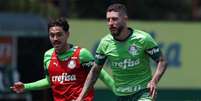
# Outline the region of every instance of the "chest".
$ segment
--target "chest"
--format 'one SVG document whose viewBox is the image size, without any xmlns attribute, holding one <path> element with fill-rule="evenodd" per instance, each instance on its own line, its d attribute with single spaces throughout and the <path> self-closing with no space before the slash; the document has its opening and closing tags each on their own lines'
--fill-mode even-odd
<svg viewBox="0 0 201 101">
<path fill-rule="evenodd" d="M 56 58 L 53 57 L 50 62 L 48 69 L 48 71 L 50 74 L 51 75 L 58 75 L 64 73 L 72 74 L 76 73 L 76 71 L 80 69 L 80 64 L 78 59 L 76 58 L 70 58 L 64 61 L 61 61 Z"/>
<path fill-rule="evenodd" d="M 138 42 L 134 40 L 130 40 L 130 41 L 120 43 L 116 42 L 109 44 L 106 50 L 106 55 L 107 55 L 109 60 L 114 60 L 129 59 L 137 59 L 143 57 L 145 54 L 145 50 L 143 44 Z"/>
</svg>

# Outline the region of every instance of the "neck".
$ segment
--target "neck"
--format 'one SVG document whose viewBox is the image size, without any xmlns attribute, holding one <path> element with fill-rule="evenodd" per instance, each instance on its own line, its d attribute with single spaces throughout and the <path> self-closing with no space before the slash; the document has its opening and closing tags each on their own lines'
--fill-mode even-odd
<svg viewBox="0 0 201 101">
<path fill-rule="evenodd" d="M 126 26 L 122 31 L 119 36 L 115 37 L 116 40 L 121 41 L 122 41 L 128 38 L 130 32 Z"/>
<path fill-rule="evenodd" d="M 69 50 L 70 48 L 69 44 L 65 44 L 65 45 L 62 49 L 61 51 L 55 53 L 60 54 L 61 54 Z"/>
</svg>

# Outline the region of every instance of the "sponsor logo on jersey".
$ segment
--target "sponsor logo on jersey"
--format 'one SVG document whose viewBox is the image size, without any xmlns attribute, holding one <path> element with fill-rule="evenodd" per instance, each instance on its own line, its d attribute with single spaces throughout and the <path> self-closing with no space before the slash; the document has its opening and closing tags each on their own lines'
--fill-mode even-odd
<svg viewBox="0 0 201 101">
<path fill-rule="evenodd" d="M 142 89 L 142 86 L 140 85 L 136 85 L 138 86 L 130 87 L 132 86 L 123 87 L 119 87 L 115 90 L 118 92 L 123 92 L 126 93 L 124 92 L 128 93 L 138 91 Z"/>
<path fill-rule="evenodd" d="M 71 69 L 74 69 L 76 67 L 76 63 L 75 60 L 71 60 L 68 62 L 68 66 L 67 67 Z"/>
<path fill-rule="evenodd" d="M 129 53 L 134 56 L 139 54 L 137 46 L 133 45 L 131 45 L 128 50 Z"/>
<path fill-rule="evenodd" d="M 106 58 L 106 56 L 96 53 L 95 55 L 96 59 L 97 59 L 101 60 Z"/>
<path fill-rule="evenodd" d="M 83 68 L 84 67 L 91 68 L 93 65 L 93 61 L 90 61 L 86 63 L 82 63 Z"/>
<path fill-rule="evenodd" d="M 58 65 L 55 61 L 53 64 L 56 68 Z"/>
<path fill-rule="evenodd" d="M 76 79 L 76 75 L 70 75 L 67 73 L 62 73 L 62 75 L 60 75 L 52 76 L 52 82 L 59 82 L 61 84 L 66 81 L 75 81 Z"/>
<path fill-rule="evenodd" d="M 140 59 L 133 60 L 131 59 L 125 59 L 121 61 L 118 61 L 112 62 L 111 66 L 112 64 L 112 67 L 118 68 L 127 69 L 134 67 L 135 67 L 135 66 L 140 64 Z"/>
<path fill-rule="evenodd" d="M 147 51 L 149 55 L 153 55 L 159 52 L 160 52 L 160 51 L 159 47 L 155 47 L 151 49 L 150 49 Z"/>
</svg>

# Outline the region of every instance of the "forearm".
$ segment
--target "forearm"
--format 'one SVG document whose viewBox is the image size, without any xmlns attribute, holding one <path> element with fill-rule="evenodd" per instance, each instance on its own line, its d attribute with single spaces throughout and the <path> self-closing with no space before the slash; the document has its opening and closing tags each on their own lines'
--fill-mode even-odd
<svg viewBox="0 0 201 101">
<path fill-rule="evenodd" d="M 113 90 L 114 88 L 114 81 L 112 77 L 103 69 L 102 69 L 99 77 L 104 83 L 106 86 Z"/>
<path fill-rule="evenodd" d="M 46 76 L 46 78 L 39 80 L 35 82 L 29 83 L 24 84 L 25 91 L 26 90 L 39 90 L 44 89 L 49 87 L 49 82 L 47 78 Z"/>
<path fill-rule="evenodd" d="M 153 76 L 152 78 L 152 82 L 153 81 L 157 83 L 158 83 L 160 79 L 166 70 L 167 66 L 167 64 L 165 60 L 163 60 L 165 59 L 161 57 L 158 63 L 156 71 Z"/>
<path fill-rule="evenodd" d="M 95 64 L 91 69 L 88 75 L 83 88 L 81 94 L 80 92 L 80 97 L 83 98 L 87 93 L 94 85 L 100 73 L 102 67 Z"/>
</svg>

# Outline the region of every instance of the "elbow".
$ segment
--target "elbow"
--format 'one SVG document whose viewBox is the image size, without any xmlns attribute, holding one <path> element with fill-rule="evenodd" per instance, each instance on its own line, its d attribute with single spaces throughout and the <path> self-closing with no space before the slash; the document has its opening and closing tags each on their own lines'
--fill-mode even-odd
<svg viewBox="0 0 201 101">
<path fill-rule="evenodd" d="M 164 58 L 162 62 L 165 68 L 167 68 L 168 64 L 167 60 L 165 59 Z"/>
<path fill-rule="evenodd" d="M 91 73 L 100 74 L 102 67 L 101 65 L 94 64 L 94 65 L 91 70 L 93 72 Z"/>
<path fill-rule="evenodd" d="M 161 57 L 160 56 L 159 61 L 157 61 L 158 64 L 166 69 L 168 65 L 168 64 L 167 60 L 163 57 Z"/>
</svg>

